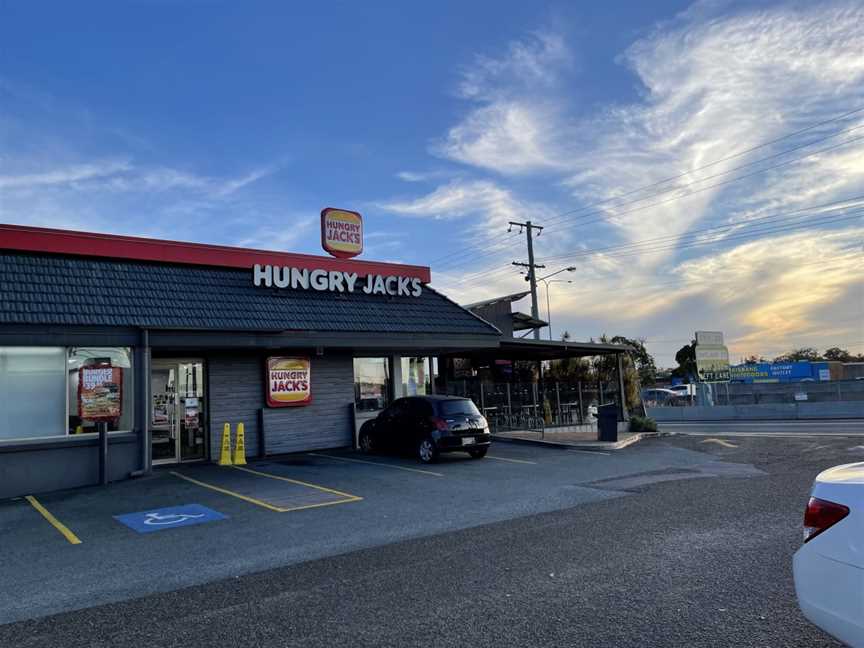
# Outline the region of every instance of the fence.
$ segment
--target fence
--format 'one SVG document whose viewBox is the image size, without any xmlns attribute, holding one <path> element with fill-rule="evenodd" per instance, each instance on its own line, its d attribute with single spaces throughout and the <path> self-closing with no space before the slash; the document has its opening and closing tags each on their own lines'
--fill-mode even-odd
<svg viewBox="0 0 864 648">
<path fill-rule="evenodd" d="M 617 387 L 610 383 L 575 383 L 553 381 L 492 383 L 472 379 L 448 381 L 445 390 L 447 394 L 471 398 L 490 423 L 493 433 L 518 430 L 543 431 L 547 428 L 566 427 L 590 423 L 595 420 L 596 408 L 599 404 L 610 403 L 620 404 Z"/>
<path fill-rule="evenodd" d="M 804 402 L 826 403 L 831 402 L 853 402 L 864 401 L 864 380 L 818 382 L 810 381 L 787 383 L 755 383 L 751 384 L 733 383 L 715 383 L 710 385 L 710 389 L 704 399 L 682 397 L 649 403 L 652 407 L 689 406 L 727 406 L 788 404 Z"/>
</svg>

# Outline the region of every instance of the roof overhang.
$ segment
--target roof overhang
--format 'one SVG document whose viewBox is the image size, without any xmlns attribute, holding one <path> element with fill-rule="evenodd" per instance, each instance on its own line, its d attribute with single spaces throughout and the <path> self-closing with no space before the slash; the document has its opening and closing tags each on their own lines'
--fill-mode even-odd
<svg viewBox="0 0 864 648">
<path fill-rule="evenodd" d="M 549 325 L 547 322 L 537 318 L 534 318 L 530 315 L 520 312 L 511 312 L 513 330 L 516 331 L 538 329 Z"/>
<path fill-rule="evenodd" d="M 497 349 L 478 349 L 462 354 L 450 354 L 454 357 L 466 357 L 489 360 L 498 359 L 525 360 L 535 361 L 540 360 L 551 360 L 578 357 L 585 357 L 601 355 L 607 355 L 632 351 L 631 347 L 626 345 L 589 342 L 569 342 L 548 341 L 529 339 L 501 339 Z"/>
<path fill-rule="evenodd" d="M 520 300 L 529 294 L 530 291 L 523 291 L 519 292 L 497 297 L 490 299 L 462 305 L 463 308 L 470 309 L 480 308 L 503 302 L 510 303 Z"/>
<path fill-rule="evenodd" d="M 294 267 L 300 269 L 352 272 L 362 275 L 368 274 L 389 275 L 416 278 L 427 285 L 431 280 L 430 267 L 366 261 L 340 259 L 322 256 L 165 240 L 4 224 L 0 224 L 0 249 L 29 252 L 144 261 L 177 264 L 251 269 L 255 264 Z"/>
</svg>

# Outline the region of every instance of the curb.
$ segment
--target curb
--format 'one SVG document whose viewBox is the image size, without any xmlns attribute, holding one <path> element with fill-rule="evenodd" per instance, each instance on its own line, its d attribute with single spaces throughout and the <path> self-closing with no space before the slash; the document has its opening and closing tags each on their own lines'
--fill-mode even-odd
<svg viewBox="0 0 864 648">
<path fill-rule="evenodd" d="M 600 441 L 569 443 L 543 440 L 493 436 L 493 441 L 525 445 L 530 445 L 554 448 L 565 450 L 570 449 L 575 449 L 589 451 L 602 451 L 619 450 L 627 447 L 647 438 L 657 438 L 663 436 L 668 436 L 671 434 L 664 432 L 653 432 L 649 433 L 635 433 L 632 437 L 616 442 L 598 442 Z"/>
</svg>

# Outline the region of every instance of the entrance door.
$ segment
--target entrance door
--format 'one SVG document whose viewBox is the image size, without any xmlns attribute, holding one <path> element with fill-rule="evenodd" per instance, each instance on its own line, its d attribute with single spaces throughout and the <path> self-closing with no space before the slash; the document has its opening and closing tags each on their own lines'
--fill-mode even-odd
<svg viewBox="0 0 864 648">
<path fill-rule="evenodd" d="M 206 458 L 206 417 L 204 385 L 204 361 L 195 359 L 171 360 L 153 359 L 151 373 L 151 402 L 152 458 L 154 464 L 199 460 Z"/>
</svg>

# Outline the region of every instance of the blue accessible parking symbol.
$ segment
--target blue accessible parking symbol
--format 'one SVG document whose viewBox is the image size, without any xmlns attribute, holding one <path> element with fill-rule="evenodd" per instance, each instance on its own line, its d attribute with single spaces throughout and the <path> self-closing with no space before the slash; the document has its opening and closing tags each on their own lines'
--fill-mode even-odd
<svg viewBox="0 0 864 648">
<path fill-rule="evenodd" d="M 162 508 L 148 511 L 112 516 L 118 521 L 139 533 L 147 533 L 226 519 L 226 516 L 216 511 L 198 504 L 189 504 L 181 506 Z"/>
</svg>

